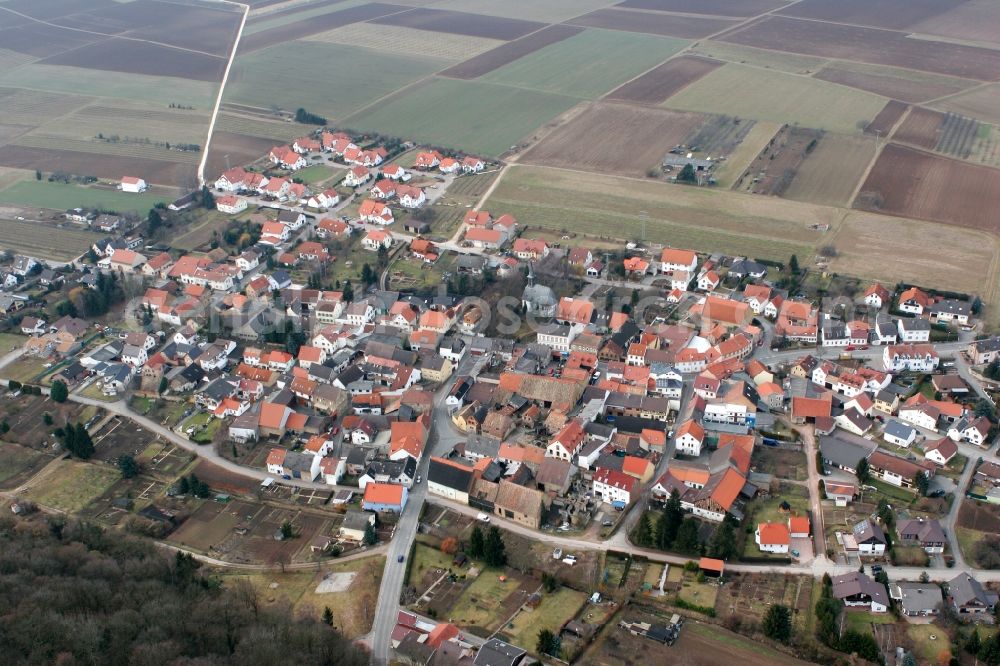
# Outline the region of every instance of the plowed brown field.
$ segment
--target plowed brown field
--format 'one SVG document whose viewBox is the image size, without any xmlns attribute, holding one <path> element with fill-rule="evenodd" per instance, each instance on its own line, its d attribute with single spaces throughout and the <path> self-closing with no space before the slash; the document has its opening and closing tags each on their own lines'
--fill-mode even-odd
<svg viewBox="0 0 1000 666">
<path fill-rule="evenodd" d="M 931 220 L 994 232 L 1000 231 L 1000 221 L 993 212 L 1000 206 L 1000 170 L 966 163 L 891 143 L 882 152 L 862 188 L 854 206 L 897 215 Z"/>
<path fill-rule="evenodd" d="M 723 64 L 721 61 L 697 56 L 682 56 L 667 61 L 639 77 L 622 85 L 617 89 L 608 94 L 607 98 L 612 99 L 656 104 L 661 103 L 688 85 L 699 79 Z"/>
</svg>

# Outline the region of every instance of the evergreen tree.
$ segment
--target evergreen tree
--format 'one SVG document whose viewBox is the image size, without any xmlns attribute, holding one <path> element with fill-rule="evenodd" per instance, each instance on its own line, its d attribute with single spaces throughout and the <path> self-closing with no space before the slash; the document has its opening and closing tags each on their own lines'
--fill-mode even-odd
<svg viewBox="0 0 1000 666">
<path fill-rule="evenodd" d="M 861 458 L 856 467 L 856 476 L 860 484 L 866 484 L 870 479 L 870 467 L 867 458 Z"/>
<path fill-rule="evenodd" d="M 332 610 L 329 606 L 326 606 L 323 611 L 322 618 L 323 623 L 329 626 L 333 626 L 334 616 Z"/>
<path fill-rule="evenodd" d="M 791 613 L 788 607 L 781 604 L 776 604 L 769 607 L 765 615 L 762 625 L 762 629 L 765 635 L 782 643 L 788 643 L 791 637 L 792 626 L 791 617 Z"/>
<path fill-rule="evenodd" d="M 541 654 L 554 656 L 558 656 L 561 649 L 561 642 L 558 636 L 548 629 L 541 629 L 538 634 L 538 638 L 536 644 L 536 651 Z"/>
<path fill-rule="evenodd" d="M 117 465 L 121 472 L 123 478 L 128 479 L 133 478 L 139 474 L 141 470 L 140 466 L 133 456 L 128 454 L 126 454 L 119 457 L 117 461 Z"/>
<path fill-rule="evenodd" d="M 648 512 L 643 512 L 638 525 L 635 538 L 637 544 L 644 547 L 652 546 L 653 536 L 652 527 L 650 518 Z"/>
<path fill-rule="evenodd" d="M 50 392 L 50 398 L 57 403 L 64 403 L 68 398 L 68 388 L 64 381 L 59 380 L 55 380 L 52 384 Z"/>
<path fill-rule="evenodd" d="M 147 217 L 147 233 L 150 238 L 154 237 L 161 227 L 163 222 L 162 217 L 156 208 L 151 208 Z"/>
<path fill-rule="evenodd" d="M 507 556 L 505 550 L 505 546 L 499 528 L 493 526 L 489 530 L 485 540 L 484 559 L 487 565 L 493 567 L 501 567 L 505 565 L 507 561 Z"/>
<path fill-rule="evenodd" d="M 470 536 L 469 543 L 466 549 L 466 554 L 473 559 L 481 559 L 484 557 L 485 549 L 485 538 L 479 525 L 475 525 Z"/>
<path fill-rule="evenodd" d="M 363 539 L 364 544 L 371 546 L 376 544 L 378 541 L 378 537 L 377 532 L 373 524 L 367 522 L 366 526 Z"/>
<path fill-rule="evenodd" d="M 709 544 L 708 553 L 710 557 L 726 560 L 736 554 L 736 534 L 735 529 L 730 520 L 730 516 L 728 513 L 723 522 L 715 531 Z"/>
<path fill-rule="evenodd" d="M 158 393 L 162 394 L 166 391 L 169 386 L 168 378 L 164 376 L 160 380 L 158 388 Z"/>
<path fill-rule="evenodd" d="M 672 492 L 664 507 L 660 519 L 657 524 L 656 545 L 661 549 L 667 550 L 674 544 L 679 529 L 683 520 L 683 510 L 680 499 L 679 493 L 675 488 Z"/>
<path fill-rule="evenodd" d="M 691 517 L 683 520 L 677 532 L 676 538 L 673 545 L 675 550 L 688 554 L 700 554 L 701 550 L 701 544 L 698 531 L 699 521 L 695 518 Z"/>
<path fill-rule="evenodd" d="M 799 273 L 800 269 L 799 262 L 796 255 L 793 254 L 790 259 L 789 264 L 789 268 L 790 272 L 794 275 Z"/>
</svg>

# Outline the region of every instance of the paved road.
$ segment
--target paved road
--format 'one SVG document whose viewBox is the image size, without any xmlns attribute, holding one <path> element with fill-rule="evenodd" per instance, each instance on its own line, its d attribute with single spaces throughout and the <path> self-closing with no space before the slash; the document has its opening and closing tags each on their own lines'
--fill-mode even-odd
<svg viewBox="0 0 1000 666">
<path fill-rule="evenodd" d="M 224 2 L 240 8 L 242 13 L 239 27 L 227 61 L 223 76 L 213 108 L 205 144 L 202 151 L 202 157 L 197 168 L 197 175 L 200 187 L 207 183 L 204 174 L 215 126 L 229 76 L 239 45 L 249 12 L 249 5 L 222 0 Z"/>
<path fill-rule="evenodd" d="M 450 381 L 445 383 L 435 394 L 432 427 L 425 453 L 418 466 L 418 474 L 425 480 L 411 488 L 407 505 L 398 523 L 389 549 L 372 630 L 366 640 L 372 651 L 372 663 L 378 665 L 388 664 L 390 654 L 390 640 L 400 606 L 399 601 L 405 580 L 406 562 L 398 562 L 400 557 L 408 558 L 411 544 L 416 536 L 419 519 L 424 503 L 427 499 L 426 480 L 430 457 L 442 455 L 465 437 L 453 429 L 445 400 L 456 378 L 468 373 L 477 362 L 468 354 L 459 364 Z"/>
<path fill-rule="evenodd" d="M 131 420 L 160 437 L 234 474 L 261 481 L 267 478 L 275 478 L 266 469 L 246 467 L 223 457 L 218 453 L 213 445 L 200 445 L 181 436 L 172 430 L 144 416 L 138 414 L 129 409 L 125 401 L 107 402 L 70 393 L 69 400 L 80 404 L 96 406 L 104 409 L 111 413 Z M 289 480 L 282 479 L 276 480 L 279 484 L 301 488 L 335 490 L 345 489 L 357 492 L 358 487 L 317 483 L 294 478 Z M 49 389 L 42 388 L 43 394 L 48 395 Z"/>
<path fill-rule="evenodd" d="M 806 455 L 807 480 L 813 523 L 812 527 L 814 538 L 814 559 L 820 559 L 824 561 L 828 561 L 826 550 L 825 524 L 818 484 L 819 484 L 820 476 L 816 468 L 815 459 L 817 448 L 814 430 L 811 426 L 795 430 L 799 433 L 803 446 L 803 450 Z"/>
</svg>

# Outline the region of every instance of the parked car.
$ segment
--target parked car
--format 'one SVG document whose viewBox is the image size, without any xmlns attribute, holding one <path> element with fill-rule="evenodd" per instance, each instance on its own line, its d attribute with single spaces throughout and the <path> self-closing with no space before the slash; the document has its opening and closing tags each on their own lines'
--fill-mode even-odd
<svg viewBox="0 0 1000 666">
<path fill-rule="evenodd" d="M 479 513 L 476 518 L 478 520 L 485 523 L 489 523 L 490 521 L 490 516 L 484 513 Z"/>
<path fill-rule="evenodd" d="M 577 561 L 577 557 L 574 555 L 568 555 L 563 558 L 562 562 L 571 566 L 575 565 Z"/>
<path fill-rule="evenodd" d="M 557 560 L 562 558 L 563 552 L 561 548 L 556 548 L 553 552 L 553 559 L 557 559 Z"/>
</svg>

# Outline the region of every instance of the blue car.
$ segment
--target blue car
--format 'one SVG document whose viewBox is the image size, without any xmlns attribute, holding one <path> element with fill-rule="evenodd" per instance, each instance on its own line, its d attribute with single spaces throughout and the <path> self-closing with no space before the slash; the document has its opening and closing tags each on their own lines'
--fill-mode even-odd
<svg viewBox="0 0 1000 666">
<path fill-rule="evenodd" d="M 397 561 L 400 563 L 404 562 L 405 556 L 403 555 L 399 555 Z"/>
</svg>

